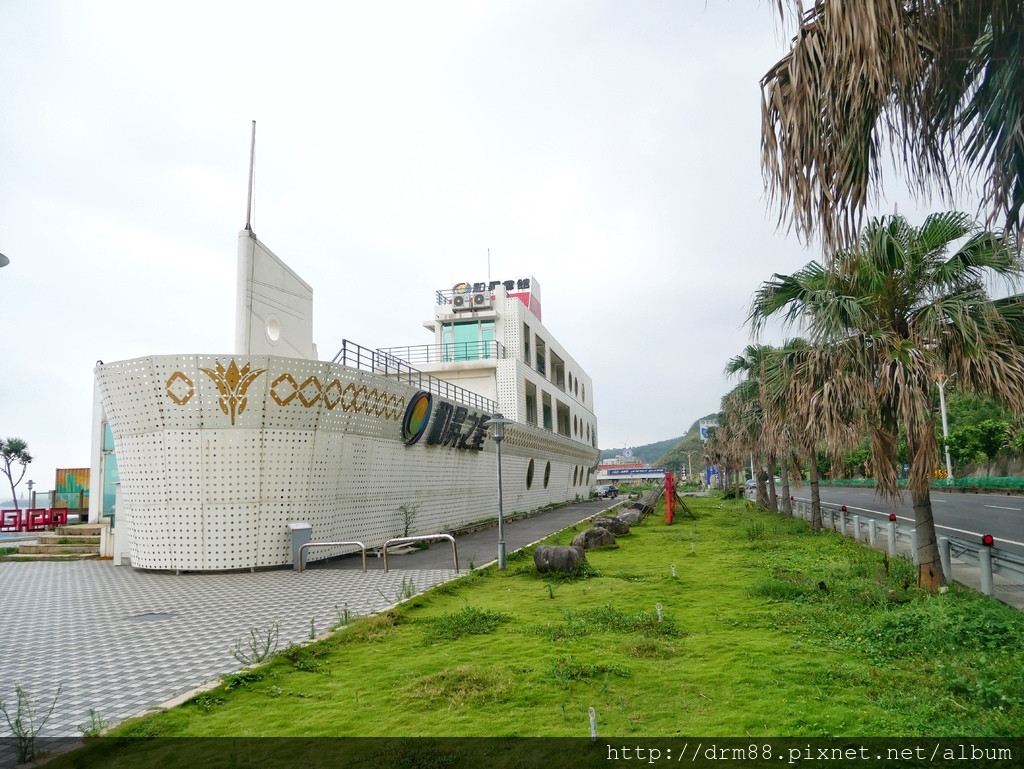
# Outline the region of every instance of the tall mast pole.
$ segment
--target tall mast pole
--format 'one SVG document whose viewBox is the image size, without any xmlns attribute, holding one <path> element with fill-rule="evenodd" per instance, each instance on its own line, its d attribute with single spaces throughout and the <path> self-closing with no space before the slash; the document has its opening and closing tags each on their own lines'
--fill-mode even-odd
<svg viewBox="0 0 1024 769">
<path fill-rule="evenodd" d="M 256 121 L 252 120 L 252 128 L 250 154 L 250 161 L 248 183 L 248 195 L 246 221 L 245 230 L 252 232 L 251 222 L 252 206 L 254 168 L 255 135 L 256 131 Z"/>
</svg>

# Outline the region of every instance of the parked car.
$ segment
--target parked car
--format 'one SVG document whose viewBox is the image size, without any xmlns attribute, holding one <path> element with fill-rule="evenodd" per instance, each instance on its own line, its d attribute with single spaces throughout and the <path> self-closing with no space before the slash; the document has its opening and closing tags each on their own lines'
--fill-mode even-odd
<svg viewBox="0 0 1024 769">
<path fill-rule="evenodd" d="M 619 492 L 617 487 L 613 485 L 599 485 L 596 490 L 596 496 L 600 498 L 616 498 Z"/>
</svg>

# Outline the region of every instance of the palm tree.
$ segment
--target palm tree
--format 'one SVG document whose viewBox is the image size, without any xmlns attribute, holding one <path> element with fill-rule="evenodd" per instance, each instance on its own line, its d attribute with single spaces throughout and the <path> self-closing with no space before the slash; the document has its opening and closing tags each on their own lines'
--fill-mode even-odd
<svg viewBox="0 0 1024 769">
<path fill-rule="evenodd" d="M 723 401 L 723 410 L 735 409 L 741 416 L 740 422 L 744 427 L 742 434 L 748 438 L 745 449 L 758 458 L 757 486 L 758 490 L 758 504 L 774 513 L 778 511 L 774 487 L 775 452 L 770 443 L 772 435 L 772 414 L 766 411 L 761 386 L 761 373 L 772 350 L 769 345 L 748 345 L 742 354 L 730 359 L 725 368 L 725 373 L 742 377 L 742 381 Z M 765 454 L 767 454 L 769 471 L 764 472 Z"/>
<path fill-rule="evenodd" d="M 983 198 L 989 224 L 1002 215 L 1006 231 L 1019 234 L 1024 203 L 1024 4 L 1017 0 L 816 0 L 805 13 L 801 0 L 777 1 L 782 17 L 796 17 L 800 26 L 789 52 L 762 77 L 762 167 L 770 199 L 780 205 L 780 223 L 791 223 L 807 239 L 818 229 L 829 249 L 851 245 L 860 231 L 866 204 L 879 196 L 887 146 L 904 171 L 910 189 L 927 199 L 934 191 L 948 201 L 957 188 L 969 188 L 977 177 L 984 178 Z"/>
<path fill-rule="evenodd" d="M 18 438 L 9 438 L 0 442 L 0 461 L 1 465 L 0 469 L 6 476 L 10 484 L 13 502 L 16 509 L 20 509 L 15 489 L 24 477 L 28 465 L 33 459 L 27 449 L 28 443 Z M 20 465 L 21 470 L 16 481 L 14 477 L 16 472 L 15 465 Z"/>
<path fill-rule="evenodd" d="M 993 233 L 978 231 L 968 215 L 952 212 L 930 215 L 919 229 L 913 227 L 900 215 L 871 220 L 856 246 L 836 252 L 832 271 L 813 261 L 792 275 L 775 275 L 758 290 L 751 305 L 750 320 L 757 331 L 769 318 L 780 313 L 788 324 L 802 322 L 822 356 L 805 364 L 800 380 L 811 386 L 804 390 L 803 399 L 825 401 L 855 409 L 855 415 L 838 418 L 831 407 L 817 409 L 818 418 L 834 420 L 821 431 L 827 436 L 849 421 L 863 422 L 870 428 L 873 465 L 880 492 L 891 499 L 900 496 L 894 463 L 900 426 L 905 430 L 910 468 L 908 485 L 913 501 L 918 539 L 919 583 L 934 591 L 943 581 L 931 508 L 929 478 L 939 458 L 935 432 L 934 389 L 936 376 L 957 371 L 961 389 L 991 395 L 1018 411 L 1024 408 L 1024 355 L 1015 342 L 1007 308 L 1024 303 L 1024 296 L 994 303 L 986 293 L 984 280 L 990 276 L 1019 277 L 1023 269 L 1014 241 Z M 964 242 L 950 255 L 950 247 L 959 241 Z"/>
</svg>

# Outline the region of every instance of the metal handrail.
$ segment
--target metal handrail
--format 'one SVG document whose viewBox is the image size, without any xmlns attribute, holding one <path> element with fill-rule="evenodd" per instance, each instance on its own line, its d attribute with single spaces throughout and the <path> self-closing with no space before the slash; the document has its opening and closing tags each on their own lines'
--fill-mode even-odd
<svg viewBox="0 0 1024 769">
<path fill-rule="evenodd" d="M 388 573 L 388 568 L 387 551 L 389 546 L 401 543 L 408 543 L 418 541 L 429 541 L 445 539 L 451 542 L 453 554 L 454 569 L 457 574 L 459 572 L 459 568 L 456 542 L 453 536 L 446 534 L 429 535 L 393 538 L 386 541 L 382 548 L 382 552 L 384 561 L 384 572 Z"/>
<path fill-rule="evenodd" d="M 448 342 L 440 344 L 429 344 L 383 348 L 379 348 L 378 352 L 408 363 L 424 364 L 498 360 L 507 358 L 506 347 L 495 339 L 488 341 L 462 342 Z"/>
<path fill-rule="evenodd" d="M 348 340 L 343 340 L 341 348 L 331 362 L 395 379 L 397 382 L 406 384 L 464 404 L 484 412 L 494 413 L 499 409 L 496 402 L 479 394 L 415 369 L 407 362 L 390 354 L 386 351 L 366 348 Z"/>
<path fill-rule="evenodd" d="M 362 570 L 365 574 L 367 570 L 366 563 L 366 546 L 362 542 L 356 541 L 343 541 L 339 542 L 311 542 L 300 545 L 298 552 L 298 570 L 300 574 L 303 570 L 303 553 L 304 549 L 314 547 L 324 547 L 349 546 L 354 545 L 359 546 L 362 558 Z"/>
</svg>

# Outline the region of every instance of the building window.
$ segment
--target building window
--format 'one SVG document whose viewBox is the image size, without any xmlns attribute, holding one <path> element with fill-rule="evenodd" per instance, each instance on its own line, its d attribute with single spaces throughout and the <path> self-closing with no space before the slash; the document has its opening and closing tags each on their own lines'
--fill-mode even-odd
<svg viewBox="0 0 1024 769">
<path fill-rule="evenodd" d="M 573 476 L 572 485 L 575 486 L 578 484 L 578 467 L 574 465 L 574 472 Z"/>
<path fill-rule="evenodd" d="M 547 370 L 547 358 L 546 343 L 538 335 L 535 339 L 535 346 L 536 370 L 541 374 L 546 376 Z"/>
<path fill-rule="evenodd" d="M 445 324 L 442 328 L 442 348 L 443 360 L 447 362 L 488 359 L 495 356 L 495 323 L 493 319 Z"/>
<path fill-rule="evenodd" d="M 543 428 L 551 430 L 553 429 L 552 415 L 551 396 L 547 393 L 542 393 Z"/>
<path fill-rule="evenodd" d="M 535 464 L 534 459 L 530 458 L 528 465 L 526 479 L 526 486 L 528 490 L 531 488 L 534 476 Z"/>
<path fill-rule="evenodd" d="M 533 425 L 537 425 L 536 400 L 536 386 L 531 382 L 527 380 L 525 384 L 526 418 L 526 422 Z"/>
<path fill-rule="evenodd" d="M 577 437 L 579 433 L 577 417 L 574 414 L 573 419 L 573 435 Z"/>
<path fill-rule="evenodd" d="M 566 437 L 571 437 L 570 408 L 558 400 L 556 406 L 557 432 Z"/>
<path fill-rule="evenodd" d="M 524 360 L 529 366 L 532 362 L 531 355 L 531 333 L 529 325 L 524 322 L 523 327 L 524 353 Z"/>
<path fill-rule="evenodd" d="M 565 370 L 564 360 L 559 357 L 553 350 L 550 354 L 551 381 L 560 389 L 566 391 Z"/>
<path fill-rule="evenodd" d="M 549 484 L 551 469 L 551 464 L 548 460 L 546 463 L 544 475 L 544 488 L 547 488 Z"/>
</svg>

